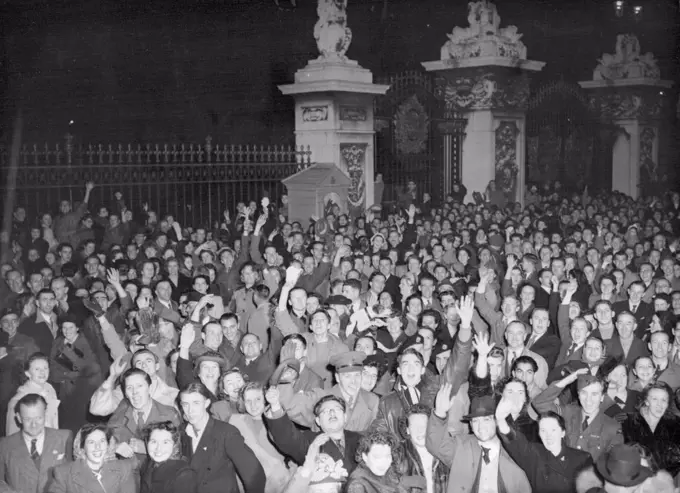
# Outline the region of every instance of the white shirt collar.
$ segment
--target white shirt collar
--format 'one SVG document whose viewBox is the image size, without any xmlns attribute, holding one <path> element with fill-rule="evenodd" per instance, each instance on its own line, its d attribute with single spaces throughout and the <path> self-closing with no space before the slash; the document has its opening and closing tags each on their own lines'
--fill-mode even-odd
<svg viewBox="0 0 680 493">
<path fill-rule="evenodd" d="M 22 432 L 22 437 L 30 453 L 32 439 L 37 439 L 36 448 L 39 454 L 42 455 L 44 446 L 45 434 L 45 430 L 37 437 L 31 437 Z"/>
</svg>

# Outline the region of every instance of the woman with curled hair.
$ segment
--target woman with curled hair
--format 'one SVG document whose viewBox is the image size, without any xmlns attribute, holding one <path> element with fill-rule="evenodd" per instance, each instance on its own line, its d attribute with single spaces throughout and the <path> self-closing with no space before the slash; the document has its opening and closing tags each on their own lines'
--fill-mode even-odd
<svg viewBox="0 0 680 493">
<path fill-rule="evenodd" d="M 50 375 L 50 366 L 48 356 L 42 353 L 35 353 L 28 358 L 24 366 L 24 382 L 17 390 L 15 394 L 8 403 L 6 421 L 6 432 L 7 436 L 19 431 L 20 429 L 16 421 L 15 407 L 21 398 L 26 395 L 32 393 L 41 395 L 46 400 L 47 404 L 45 416 L 45 426 L 52 428 L 59 428 L 58 410 L 60 403 L 55 388 L 48 382 Z"/>
<path fill-rule="evenodd" d="M 265 493 L 281 493 L 291 478 L 295 470 L 290 470 L 286 464 L 285 457 L 277 450 L 269 439 L 267 430 L 262 419 L 266 405 L 264 385 L 258 382 L 249 382 L 242 387 L 239 393 L 239 410 L 242 414 L 233 414 L 229 419 L 229 423 L 236 427 L 241 433 L 246 445 L 250 447 L 261 464 L 264 470 L 266 478 Z"/>
<path fill-rule="evenodd" d="M 636 442 L 648 449 L 652 457 L 661 469 L 665 469 L 674 476 L 680 471 L 680 420 L 672 414 L 670 407 L 673 396 L 672 389 L 664 382 L 655 382 L 646 387 L 643 391 L 640 405 L 637 411 L 629 414 L 621 424 L 625 443 Z"/>
<path fill-rule="evenodd" d="M 54 468 L 53 475 L 46 488 L 46 493 L 91 493 L 95 492 L 118 493 L 137 493 L 137 484 L 135 476 L 135 459 L 116 460 L 111 458 L 110 449 L 112 441 L 112 430 L 103 424 L 85 424 L 79 432 L 80 439 L 78 444 L 80 451 L 74 462 L 65 463 Z"/>
<path fill-rule="evenodd" d="M 144 439 L 150 460 L 144 465 L 141 471 L 141 493 L 195 493 L 198 481 L 195 471 L 191 468 L 188 462 L 181 454 L 181 430 L 170 421 L 164 421 L 151 424 L 144 431 Z"/>
<path fill-rule="evenodd" d="M 386 432 L 374 432 L 362 437 L 356 452 L 356 458 L 358 465 L 348 478 L 345 491 L 349 493 L 404 493 L 408 491 L 401 481 L 397 471 L 397 466 L 401 460 L 402 449 L 395 436 Z"/>
</svg>

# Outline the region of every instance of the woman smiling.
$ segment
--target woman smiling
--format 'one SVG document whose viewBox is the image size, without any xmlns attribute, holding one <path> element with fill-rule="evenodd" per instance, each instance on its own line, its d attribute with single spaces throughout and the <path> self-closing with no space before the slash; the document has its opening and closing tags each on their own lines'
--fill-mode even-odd
<svg viewBox="0 0 680 493">
<path fill-rule="evenodd" d="M 187 460 L 181 456 L 180 430 L 170 421 L 165 421 L 151 424 L 145 431 L 145 441 L 147 450 L 151 460 L 146 463 L 142 470 L 141 493 L 195 493 L 197 486 L 197 479 L 196 474 L 191 468 Z"/>
<path fill-rule="evenodd" d="M 80 431 L 80 447 L 81 451 L 78 458 L 73 462 L 57 466 L 54 470 L 53 477 L 46 489 L 47 493 L 137 493 L 137 488 L 134 469 L 135 465 L 134 460 L 108 460 L 107 458 L 112 432 L 104 424 L 86 424 Z"/>
</svg>

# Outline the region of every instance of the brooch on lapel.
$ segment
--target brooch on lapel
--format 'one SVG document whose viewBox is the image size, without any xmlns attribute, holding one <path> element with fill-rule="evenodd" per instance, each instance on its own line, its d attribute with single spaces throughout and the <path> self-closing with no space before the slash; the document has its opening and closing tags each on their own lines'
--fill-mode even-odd
<svg viewBox="0 0 680 493">
<path fill-rule="evenodd" d="M 207 451 L 207 447 L 204 446 L 203 449 L 205 451 Z"/>
</svg>

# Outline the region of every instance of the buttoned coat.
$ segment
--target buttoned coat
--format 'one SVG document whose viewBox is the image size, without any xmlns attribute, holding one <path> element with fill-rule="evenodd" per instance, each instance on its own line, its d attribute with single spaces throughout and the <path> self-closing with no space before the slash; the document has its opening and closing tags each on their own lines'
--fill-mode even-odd
<svg viewBox="0 0 680 493">
<path fill-rule="evenodd" d="M 482 454 L 481 448 L 476 437 L 470 434 L 462 434 L 450 435 L 447 431 L 447 421 L 438 417 L 433 413 L 428 420 L 426 440 L 426 446 L 429 452 L 450 469 L 447 493 L 470 493 L 476 480 Z M 512 459 L 501 446 L 499 460 L 499 477 L 503 484 L 506 493 L 527 493 L 532 491 L 525 473 Z"/>
<path fill-rule="evenodd" d="M 47 486 L 46 493 L 137 493 L 137 481 L 134 460 L 113 460 L 104 462 L 100 470 L 101 478 L 101 484 L 97 479 L 84 460 L 80 459 L 74 462 L 63 464 L 54 468 L 53 476 Z"/>
<path fill-rule="evenodd" d="M 573 493 L 575 489 L 575 478 L 580 471 L 592 465 L 593 461 L 588 453 L 568 447 L 563 446 L 559 456 L 555 456 L 540 443 L 530 443 L 522 434 L 512 431 L 507 435 L 501 435 L 504 447 L 520 467 L 525 471 L 531 486 L 525 490 L 535 493 Z"/>
<path fill-rule="evenodd" d="M 46 491 L 46 486 L 52 475 L 53 468 L 71 460 L 73 456 L 73 435 L 70 431 L 45 428 L 45 436 L 41 458 L 38 468 L 31 458 L 30 453 L 21 432 L 15 433 L 7 437 L 0 439 L 0 493 L 14 493 L 18 492 L 25 493 L 42 493 Z"/>
<path fill-rule="evenodd" d="M 252 450 L 246 445 L 240 432 L 231 424 L 209 418 L 209 419 L 194 453 L 191 439 L 184 428 L 182 435 L 182 446 L 183 456 L 188 458 L 192 469 L 197 473 L 198 479 L 197 493 L 239 493 L 238 479 L 239 477 L 247 493 L 264 493 L 266 480 L 264 470 Z"/>
</svg>

